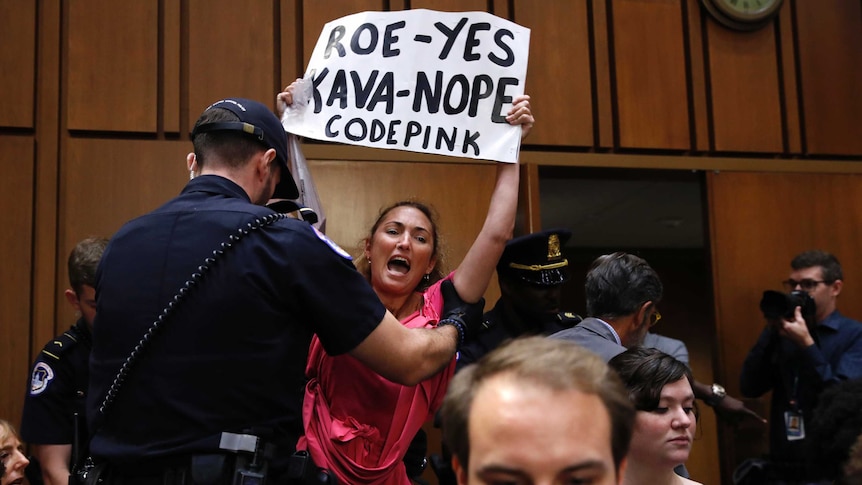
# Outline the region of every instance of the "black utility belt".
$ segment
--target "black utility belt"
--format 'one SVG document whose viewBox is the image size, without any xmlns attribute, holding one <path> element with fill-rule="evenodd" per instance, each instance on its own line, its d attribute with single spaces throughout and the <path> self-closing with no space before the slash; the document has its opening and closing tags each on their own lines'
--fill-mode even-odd
<svg viewBox="0 0 862 485">
<path fill-rule="evenodd" d="M 266 485 L 269 463 L 274 454 L 275 446 L 265 443 L 256 435 L 222 432 L 220 437 L 218 450 L 211 453 L 202 453 L 174 456 L 136 464 L 133 469 L 107 463 L 95 464 L 90 458 L 80 470 L 76 470 L 70 478 L 70 482 L 75 485 L 240 485 Z"/>
<path fill-rule="evenodd" d="M 298 451 L 289 458 L 289 465 L 286 475 L 276 482 L 267 477 L 268 467 L 254 468 L 243 462 L 241 455 L 227 454 L 198 454 L 187 456 L 187 465 L 133 472 L 113 468 L 109 466 L 96 465 L 82 481 L 76 482 L 82 485 L 266 485 L 338 485 L 338 479 L 328 471 L 320 468 L 315 465 L 306 451 Z"/>
</svg>

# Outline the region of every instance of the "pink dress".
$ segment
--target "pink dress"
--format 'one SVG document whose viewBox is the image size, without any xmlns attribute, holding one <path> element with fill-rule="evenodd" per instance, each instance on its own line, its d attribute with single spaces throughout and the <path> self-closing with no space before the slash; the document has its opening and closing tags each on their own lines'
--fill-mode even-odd
<svg viewBox="0 0 862 485">
<path fill-rule="evenodd" d="M 425 421 L 432 417 L 441 404 L 448 384 L 454 373 L 455 358 L 443 371 L 415 386 L 409 387 L 394 383 L 380 376 L 349 355 L 328 356 L 316 336 L 312 339 L 306 371 L 309 378 L 304 397 L 303 412 L 305 435 L 298 441 L 297 450 L 308 450 L 316 465 L 334 472 L 341 484 L 410 484 L 402 460 L 412 440 Z M 435 327 L 442 311 L 441 280 L 425 290 L 422 308 L 402 321 L 407 328 Z"/>
</svg>

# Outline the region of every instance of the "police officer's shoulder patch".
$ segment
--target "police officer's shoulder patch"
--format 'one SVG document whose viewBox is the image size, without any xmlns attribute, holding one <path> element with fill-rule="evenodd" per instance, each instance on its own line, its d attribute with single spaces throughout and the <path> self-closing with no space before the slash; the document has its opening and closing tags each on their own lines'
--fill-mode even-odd
<svg viewBox="0 0 862 485">
<path fill-rule="evenodd" d="M 45 391 L 54 377 L 54 372 L 50 365 L 45 362 L 40 361 L 35 364 L 31 377 L 30 395 L 38 395 Z"/>
<path fill-rule="evenodd" d="M 42 393 L 47 389 L 55 374 L 52 364 L 58 363 L 62 360 L 64 353 L 68 352 L 73 348 L 80 343 L 81 336 L 78 330 L 73 326 L 67 331 L 48 342 L 42 350 L 39 359 L 35 365 L 31 376 L 30 395 L 34 396 Z"/>
<path fill-rule="evenodd" d="M 349 261 L 352 261 L 352 257 L 345 251 L 333 241 L 315 227 L 311 226 L 317 236 L 331 248 L 336 253 Z"/>
</svg>

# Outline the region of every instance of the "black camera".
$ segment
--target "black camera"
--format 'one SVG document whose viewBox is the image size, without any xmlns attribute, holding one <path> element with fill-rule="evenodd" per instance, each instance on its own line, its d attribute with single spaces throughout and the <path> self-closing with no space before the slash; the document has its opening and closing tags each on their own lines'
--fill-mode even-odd
<svg viewBox="0 0 862 485">
<path fill-rule="evenodd" d="M 799 290 L 794 290 L 788 294 L 771 290 L 766 290 L 759 305 L 762 312 L 767 319 L 782 319 L 793 320 L 796 306 L 801 307 L 802 317 L 809 325 L 814 322 L 816 310 L 815 302 L 807 292 Z"/>
</svg>

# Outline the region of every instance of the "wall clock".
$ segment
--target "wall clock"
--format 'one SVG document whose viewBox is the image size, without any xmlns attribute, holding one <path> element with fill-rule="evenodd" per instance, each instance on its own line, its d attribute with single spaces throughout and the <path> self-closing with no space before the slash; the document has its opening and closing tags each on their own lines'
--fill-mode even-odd
<svg viewBox="0 0 862 485">
<path fill-rule="evenodd" d="M 758 29 L 769 24 L 778 13 L 784 0 L 700 0 L 704 7 L 713 18 L 723 25 L 734 30 L 749 31 Z"/>
</svg>

